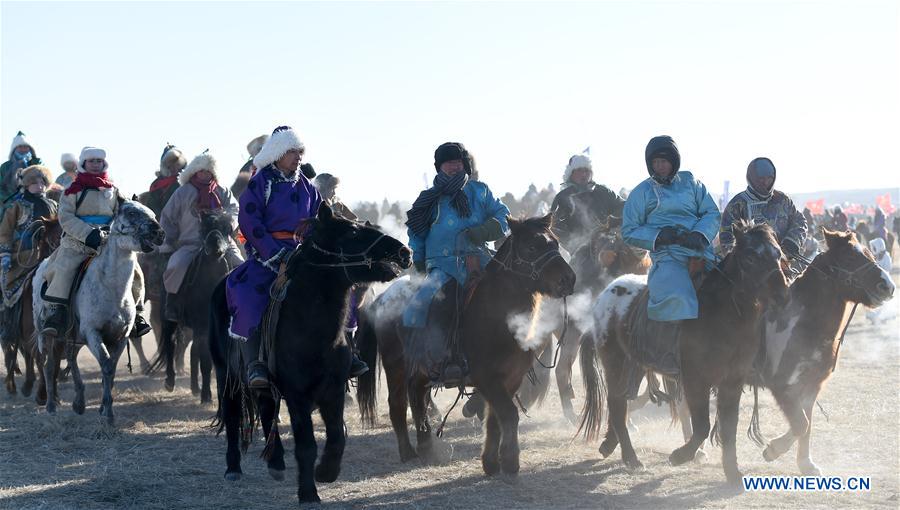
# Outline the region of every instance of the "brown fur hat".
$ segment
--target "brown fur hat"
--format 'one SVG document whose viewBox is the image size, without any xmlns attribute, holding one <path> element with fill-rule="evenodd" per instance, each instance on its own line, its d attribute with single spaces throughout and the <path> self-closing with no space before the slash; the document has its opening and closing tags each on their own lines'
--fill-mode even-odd
<svg viewBox="0 0 900 510">
<path fill-rule="evenodd" d="M 32 184 L 42 181 L 46 184 L 44 185 L 48 187 L 53 183 L 52 173 L 50 169 L 44 166 L 38 165 L 32 165 L 22 170 L 21 177 L 22 186 L 26 188 Z"/>
</svg>

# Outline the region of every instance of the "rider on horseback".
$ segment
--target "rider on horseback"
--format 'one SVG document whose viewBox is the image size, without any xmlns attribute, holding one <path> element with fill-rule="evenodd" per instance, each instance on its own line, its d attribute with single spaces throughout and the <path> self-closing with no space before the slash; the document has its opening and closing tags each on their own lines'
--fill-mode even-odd
<svg viewBox="0 0 900 510">
<path fill-rule="evenodd" d="M 408 305 L 403 316 L 404 327 L 424 328 L 428 321 L 429 309 L 436 294 L 453 278 L 462 288 L 473 273 L 481 272 L 491 257 L 485 243 L 500 239 L 508 233 L 508 208 L 495 198 L 486 184 L 469 178 L 474 173 L 474 159 L 461 143 L 447 142 L 438 147 L 434 155 L 434 165 L 437 172 L 432 187 L 422 191 L 407 214 L 410 247 L 413 251 L 413 261 L 417 272 L 427 274 L 424 282 Z M 458 359 L 452 359 L 444 366 L 443 379 L 445 384 L 454 385 L 465 376 Z"/>
<path fill-rule="evenodd" d="M 660 323 L 698 318 L 699 305 L 689 269 L 691 259 L 701 259 L 709 266 L 715 259 L 711 244 L 719 231 L 720 215 L 717 206 L 703 184 L 688 171 L 679 172 L 680 155 L 674 140 L 668 136 L 659 136 L 650 140 L 645 151 L 645 160 L 650 177 L 639 184 L 629 195 L 624 207 L 622 233 L 624 241 L 633 246 L 650 251 L 652 265 L 648 277 L 649 299 L 646 311 L 648 320 L 639 323 L 648 329 L 645 336 L 660 339 L 660 348 L 677 340 L 678 327 L 667 327 Z M 677 371 L 679 367 L 666 366 L 663 371 Z"/>
<path fill-rule="evenodd" d="M 23 132 L 19 131 L 12 142 L 8 160 L 0 166 L 0 202 L 0 217 L 12 204 L 12 200 L 19 190 L 19 173 L 27 167 L 31 165 L 41 165 L 42 161 L 37 155 L 35 150 L 27 140 Z"/>
<path fill-rule="evenodd" d="M 19 297 L 25 278 L 40 261 L 34 250 L 38 249 L 33 238 L 34 233 L 29 230 L 33 222 L 42 219 L 54 219 L 57 214 L 57 202 L 46 198 L 46 191 L 52 182 L 52 174 L 49 168 L 38 165 L 28 166 L 22 173 L 21 184 L 23 191 L 15 195 L 0 224 L 0 286 L 2 290 L 3 305 L 8 308 L 13 306 Z"/>
<path fill-rule="evenodd" d="M 792 258 L 800 255 L 805 243 L 808 229 L 807 220 L 787 195 L 774 189 L 776 170 L 771 160 L 763 157 L 752 160 L 747 169 L 746 179 L 748 184 L 747 189 L 731 199 L 723 212 L 720 233 L 720 243 L 723 254 L 730 252 L 734 245 L 735 241 L 732 231 L 733 225 L 740 220 L 765 223 L 772 227 L 784 253 Z"/>
<path fill-rule="evenodd" d="M 44 323 L 43 334 L 57 336 L 66 329 L 69 292 L 81 265 L 88 257 L 96 255 L 109 233 L 109 226 L 118 209 L 120 196 L 119 191 L 107 175 L 106 153 L 102 148 L 86 147 L 80 153 L 78 173 L 75 180 L 64 193 L 59 205 L 59 221 L 64 233 L 60 246 L 49 258 L 45 276 L 47 287 L 44 297 L 50 312 Z M 142 336 L 152 330 L 141 315 L 142 308 L 141 297 L 143 286 L 143 275 L 137 268 L 132 285 L 132 291 L 137 308 L 131 336 Z"/>
<path fill-rule="evenodd" d="M 167 293 L 164 315 L 167 320 L 180 321 L 180 307 L 178 294 L 190 266 L 196 255 L 202 248 L 204 241 L 201 237 L 201 213 L 223 208 L 233 219 L 233 225 L 236 226 L 238 208 L 230 192 L 217 182 L 216 160 L 206 152 L 194 158 L 178 176 L 178 187 L 164 207 L 160 216 L 160 224 L 166 234 L 164 243 L 159 249 L 160 253 L 168 257 L 163 282 Z M 228 248 L 224 254 L 229 267 L 234 268 L 241 264 L 243 259 L 232 237 L 227 235 Z"/>
<path fill-rule="evenodd" d="M 551 206 L 553 217 L 553 230 L 559 237 L 561 243 L 571 255 L 587 241 L 589 235 L 597 225 L 605 221 L 611 215 L 621 216 L 624 201 L 608 188 L 593 181 L 592 162 L 588 155 L 579 154 L 571 156 L 564 172 L 564 181 L 560 193 L 556 195 Z"/>
<path fill-rule="evenodd" d="M 156 173 L 156 179 L 152 182 L 148 191 L 141 194 L 139 201 L 151 209 L 159 220 L 163 208 L 179 187 L 179 173 L 187 166 L 187 161 L 181 150 L 171 144 L 167 144 L 161 155 L 159 169 Z"/>
</svg>

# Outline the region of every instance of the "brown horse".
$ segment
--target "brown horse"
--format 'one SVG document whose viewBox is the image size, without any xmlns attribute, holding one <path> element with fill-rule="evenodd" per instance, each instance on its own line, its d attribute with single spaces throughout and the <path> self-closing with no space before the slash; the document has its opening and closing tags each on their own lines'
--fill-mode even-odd
<svg viewBox="0 0 900 510">
<path fill-rule="evenodd" d="M 533 351 L 523 348 L 510 326 L 510 318 L 514 316 L 536 321 L 542 295 L 561 297 L 572 295 L 576 275 L 560 255 L 558 241 L 549 229 L 550 215 L 524 220 L 509 220 L 511 234 L 500 246 L 474 290 L 460 318 L 459 339 L 470 368 L 470 381 L 486 399 L 485 441 L 481 459 L 484 472 L 491 476 L 499 471 L 513 475 L 519 471 L 518 410 L 513 399 L 533 361 Z M 403 462 L 432 452 L 433 440 L 426 405 L 430 381 L 424 374 L 407 372 L 403 345 L 411 330 L 401 325 L 398 313 L 388 313 L 398 307 L 395 293 L 388 289 L 367 311 L 362 320 L 358 342 L 364 358 L 372 367 L 381 353 L 389 388 L 390 415 Z M 371 371 L 359 379 L 358 399 L 363 419 L 372 424 L 375 414 L 375 370 Z M 411 407 L 417 431 L 418 445 L 415 451 L 409 441 L 406 419 L 407 404 Z"/>
<path fill-rule="evenodd" d="M 680 375 L 686 401 L 691 412 L 692 435 L 689 441 L 670 455 L 670 461 L 676 465 L 691 461 L 710 432 L 709 408 L 710 390 L 716 387 L 725 475 L 730 483 L 740 483 L 742 475 L 737 466 L 735 444 L 738 409 L 742 390 L 760 344 L 759 326 L 764 308 L 769 300 L 787 300 L 787 282 L 781 268 L 782 253 L 770 227 L 763 225 L 752 226 L 741 224 L 734 228 L 736 247 L 706 277 L 698 291 L 699 319 L 682 321 L 679 345 L 673 347 L 680 356 Z M 630 372 L 636 364 L 629 324 L 632 310 L 642 302 L 638 297 L 646 288 L 646 277 L 626 275 L 612 282 L 597 299 L 594 308 L 594 339 L 587 335 L 582 345 L 582 369 L 587 392 L 581 427 L 588 438 L 599 436 L 601 421 L 602 384 L 594 359 L 598 353 L 604 367 L 609 410 L 607 435 L 599 450 L 604 457 L 612 453 L 617 445 L 621 444 L 623 460 L 630 469 L 642 467 L 633 449 L 626 425 L 626 397 Z M 642 374 L 653 366 L 639 366 L 636 373 Z"/>
<path fill-rule="evenodd" d="M 24 396 L 30 396 L 35 380 L 35 347 L 33 335 L 34 331 L 31 297 L 32 291 L 31 275 L 41 262 L 46 258 L 59 246 L 62 230 L 57 219 L 40 218 L 32 223 L 26 230 L 26 235 L 31 237 L 33 243 L 37 243 L 37 250 L 31 250 L 27 261 L 17 261 L 23 266 L 30 269 L 24 277 L 21 293 L 18 300 L 8 312 L 7 320 L 11 321 L 3 326 L 6 332 L 2 340 L 7 372 L 5 383 L 7 390 L 10 394 L 16 394 L 15 371 L 18 351 L 23 355 L 25 363 L 25 381 L 21 391 Z M 39 373 L 41 377 L 41 382 L 36 399 L 41 405 L 46 399 L 46 388 L 43 383 L 41 360 L 38 356 Z"/>
<path fill-rule="evenodd" d="M 815 258 L 807 270 L 791 286 L 790 300 L 787 305 L 766 316 L 766 359 L 762 374 L 762 384 L 770 389 L 790 424 L 790 429 L 785 434 L 769 443 L 763 454 L 766 460 L 771 461 L 782 455 L 799 439 L 797 462 L 802 473 L 806 475 L 821 475 L 820 471 L 810 458 L 810 437 L 813 408 L 819 394 L 836 366 L 843 331 L 850 319 L 851 304 L 877 307 L 891 298 L 896 287 L 888 275 L 876 265 L 870 251 L 860 244 L 850 232 L 840 233 L 824 231 L 828 250 Z"/>
</svg>

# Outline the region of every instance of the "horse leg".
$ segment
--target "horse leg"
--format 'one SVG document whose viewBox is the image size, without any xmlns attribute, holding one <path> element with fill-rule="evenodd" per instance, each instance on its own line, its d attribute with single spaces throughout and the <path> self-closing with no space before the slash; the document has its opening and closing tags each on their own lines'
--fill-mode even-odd
<svg viewBox="0 0 900 510">
<path fill-rule="evenodd" d="M 295 443 L 295 457 L 298 469 L 298 498 L 300 503 L 313 502 L 317 503 L 321 501 L 317 493 L 314 478 L 314 468 L 317 452 L 311 417 L 311 403 L 305 400 L 298 402 L 288 398 L 287 402 L 290 415 Z"/>
<path fill-rule="evenodd" d="M 319 411 L 326 428 L 326 443 L 323 449 L 321 457 L 315 471 L 315 482 L 328 483 L 334 482 L 338 478 L 346 442 L 344 431 L 344 391 L 337 387 L 330 397 L 319 400 Z"/>
<path fill-rule="evenodd" d="M 556 367 L 555 372 L 563 413 L 570 423 L 577 423 L 577 415 L 574 410 L 572 402 L 575 397 L 572 381 L 573 366 L 576 360 L 580 346 L 581 332 L 572 323 L 575 321 L 569 320 L 569 326 L 574 331 L 567 333 L 568 341 L 563 338 L 563 344 L 560 348 L 560 352 Z"/>
<path fill-rule="evenodd" d="M 40 341 L 44 342 L 44 350 L 46 353 L 43 370 L 44 376 L 44 387 L 46 395 L 45 401 L 47 414 L 56 414 L 56 406 L 57 398 L 56 391 L 57 387 L 56 380 L 58 373 L 58 367 L 60 362 L 58 358 L 57 341 L 55 337 L 51 337 L 48 341 L 41 336 Z M 42 395 L 38 391 L 38 399 Z"/>
<path fill-rule="evenodd" d="M 84 391 L 85 387 L 77 360 L 78 349 L 73 349 L 67 356 L 68 360 L 67 363 L 71 370 L 75 395 L 73 399 L 72 406 L 74 412 L 80 415 L 84 413 L 85 407 L 85 402 Z"/>
<path fill-rule="evenodd" d="M 240 422 L 242 414 L 242 399 L 240 389 L 236 387 L 240 384 L 230 377 L 227 356 L 222 366 L 216 366 L 218 408 L 217 413 L 217 420 L 219 424 L 219 433 L 223 427 L 226 433 L 226 472 L 224 476 L 227 481 L 235 481 L 240 480 L 242 473 L 241 467 L 240 434 Z"/>
<path fill-rule="evenodd" d="M 183 374 L 185 370 L 185 355 L 187 351 L 189 342 L 192 340 L 187 337 L 186 331 L 184 329 L 179 327 L 177 332 L 175 344 L 176 351 L 175 352 L 175 368 L 178 372 Z"/>
<path fill-rule="evenodd" d="M 202 383 L 200 392 L 201 404 L 209 403 L 212 399 L 211 394 L 211 384 L 212 358 L 208 342 L 206 341 L 208 334 L 206 331 L 201 335 L 194 335 L 200 341 L 195 341 L 199 359 L 199 365 Z"/>
<path fill-rule="evenodd" d="M 401 462 L 406 462 L 418 457 L 418 455 L 410 442 L 407 419 L 407 411 L 409 403 L 409 394 L 405 379 L 406 378 L 403 359 L 389 361 L 388 358 L 383 358 L 383 365 L 388 388 L 388 401 L 390 418 L 394 432 L 397 438 Z"/>
<path fill-rule="evenodd" d="M 819 467 L 812 461 L 810 453 L 810 438 L 812 426 L 813 407 L 814 407 L 817 395 L 813 395 L 806 398 L 803 403 L 803 408 L 809 420 L 809 425 L 806 431 L 799 439 L 797 458 L 798 466 L 802 474 L 808 476 L 821 476 L 822 473 Z"/>
<path fill-rule="evenodd" d="M 724 382 L 718 386 L 717 397 L 717 407 L 719 419 L 719 430 L 722 442 L 722 462 L 726 478 L 730 484 L 737 485 L 742 482 L 743 475 L 738 467 L 736 455 L 736 434 L 741 394 L 743 385 L 741 380 Z"/>
<path fill-rule="evenodd" d="M 178 326 L 175 321 L 164 320 L 162 323 L 162 329 L 161 338 L 163 354 L 166 361 L 166 375 L 164 385 L 165 389 L 170 392 L 174 391 L 176 374 L 175 369 L 175 358 L 176 354 L 175 343 L 175 337 Z"/>
<path fill-rule="evenodd" d="M 424 378 L 415 376 L 408 382 L 408 390 L 410 401 L 410 407 L 416 428 L 417 438 L 416 452 L 421 457 L 428 458 L 433 452 L 433 440 L 431 431 L 431 427 L 426 408 L 429 389 L 426 385 Z"/>
<path fill-rule="evenodd" d="M 142 338 L 130 338 L 129 340 L 132 344 L 139 360 L 139 364 L 141 373 L 146 373 L 149 367 L 149 361 L 147 358 L 142 346 Z"/>
<path fill-rule="evenodd" d="M 35 394 L 35 403 L 39 406 L 45 405 L 47 400 L 47 388 L 45 375 L 46 357 L 36 349 L 35 354 L 35 358 L 37 367 L 38 383 L 38 388 Z M 39 337 L 37 341 L 41 341 Z"/>
<path fill-rule="evenodd" d="M 196 396 L 200 394 L 199 375 L 199 369 L 200 359 L 198 351 L 199 349 L 199 342 L 192 342 L 190 348 L 190 386 L 192 395 Z"/>
<path fill-rule="evenodd" d="M 500 466 L 499 449 L 501 437 L 501 432 L 500 423 L 496 413 L 491 405 L 487 404 L 484 425 L 485 437 L 481 457 L 483 469 L 485 475 L 492 476 L 496 474 L 500 471 Z"/>
<path fill-rule="evenodd" d="M 803 408 L 800 404 L 801 397 L 788 388 L 787 390 L 773 391 L 773 395 L 788 420 L 790 426 L 790 430 L 780 437 L 770 441 L 763 452 L 764 459 L 768 461 L 773 461 L 788 451 L 797 439 L 807 433 L 809 429 L 809 419 Z"/>
<path fill-rule="evenodd" d="M 638 458 L 630 440 L 630 435 L 627 428 L 627 401 L 624 394 L 614 395 L 610 394 L 607 400 L 608 402 L 609 422 L 621 447 L 622 460 L 628 469 L 633 470 L 639 470 L 643 468 L 643 465 Z M 608 453 L 612 453 L 611 449 Z"/>
<path fill-rule="evenodd" d="M 500 439 L 499 452 L 500 468 L 503 473 L 514 475 L 518 473 L 520 468 L 520 448 L 518 442 L 518 427 L 519 419 L 518 410 L 511 396 L 504 387 L 496 383 L 490 384 L 479 387 L 489 407 L 499 423 Z"/>
<path fill-rule="evenodd" d="M 669 459 L 673 465 L 679 465 L 694 459 L 698 449 L 709 436 L 710 430 L 709 409 L 710 387 L 689 377 L 684 377 L 684 396 L 690 411 L 691 416 L 692 434 L 690 439 L 683 446 L 678 448 L 671 453 Z"/>
<path fill-rule="evenodd" d="M 6 388 L 8 393 L 13 396 L 18 392 L 15 383 L 15 377 L 14 377 L 17 359 L 17 351 L 15 343 L 8 344 L 4 339 L 3 344 L 3 348 L 5 365 L 7 373 L 6 375 L 5 382 Z"/>
<path fill-rule="evenodd" d="M 258 393 L 257 403 L 267 449 L 270 452 L 267 458 L 267 464 L 269 473 L 272 478 L 279 481 L 283 480 L 285 476 L 284 450 L 280 436 L 277 423 L 277 403 L 268 392 Z"/>
<path fill-rule="evenodd" d="M 690 410 L 684 398 L 682 396 L 675 404 L 679 422 L 681 426 L 684 442 L 687 443 L 690 439 L 692 435 L 692 424 Z M 705 442 L 699 446 L 694 458 L 699 461 L 703 461 L 708 457 L 704 449 Z"/>
<path fill-rule="evenodd" d="M 23 396 L 27 397 L 31 395 L 36 378 L 35 373 L 35 356 L 33 352 L 30 348 L 23 348 L 22 350 L 25 361 L 25 367 L 26 371 L 25 376 L 25 381 L 21 390 Z"/>
</svg>

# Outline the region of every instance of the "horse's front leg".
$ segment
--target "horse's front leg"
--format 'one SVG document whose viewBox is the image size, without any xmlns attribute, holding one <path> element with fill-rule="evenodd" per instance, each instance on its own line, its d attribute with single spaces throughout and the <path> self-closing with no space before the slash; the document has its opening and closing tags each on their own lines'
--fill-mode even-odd
<svg viewBox="0 0 900 510">
<path fill-rule="evenodd" d="M 737 464 L 736 451 L 736 433 L 741 395 L 743 385 L 741 380 L 736 381 L 729 381 L 719 385 L 717 393 L 717 406 L 719 421 L 719 427 L 722 443 L 722 457 L 723 469 L 729 483 L 733 485 L 741 484 L 743 476 Z"/>
<path fill-rule="evenodd" d="M 486 475 L 491 476 L 497 474 L 500 470 L 500 460 L 499 453 L 500 441 L 502 436 L 499 419 L 492 406 L 486 404 L 484 424 L 484 442 L 481 457 L 483 469 Z"/>
<path fill-rule="evenodd" d="M 176 353 L 175 340 L 176 332 L 178 328 L 177 322 L 163 319 L 162 323 L 161 334 L 162 352 L 166 362 L 166 375 L 164 385 L 165 389 L 170 392 L 174 391 L 176 374 L 175 367 L 175 359 Z"/>
<path fill-rule="evenodd" d="M 15 373 L 17 358 L 17 349 L 14 342 L 8 343 L 3 339 L 3 347 L 5 366 L 7 373 L 5 380 L 5 383 L 7 391 L 10 395 L 15 395 L 17 391 L 15 383 Z"/>
<path fill-rule="evenodd" d="M 313 502 L 317 503 L 321 501 L 317 493 L 314 477 L 314 468 L 317 452 L 311 417 L 311 402 L 304 399 L 288 399 L 287 402 L 290 415 L 295 443 L 295 457 L 298 468 L 298 498 L 300 503 Z"/>
<path fill-rule="evenodd" d="M 277 403 L 269 392 L 257 392 L 257 402 L 260 419 L 262 425 L 267 451 L 266 459 L 269 473 L 272 478 L 279 481 L 284 479 L 285 475 L 284 450 L 278 429 L 277 418 Z"/>
<path fill-rule="evenodd" d="M 43 370 L 44 377 L 43 380 L 44 385 L 46 410 L 48 414 L 55 414 L 57 402 L 57 385 L 58 367 L 60 363 L 58 356 L 57 341 L 56 337 L 51 336 L 49 339 L 41 335 L 38 340 L 43 343 L 45 355 Z M 41 396 L 40 389 L 36 398 L 39 400 Z"/>
<path fill-rule="evenodd" d="M 478 387 L 484 396 L 491 412 L 499 423 L 500 435 L 499 455 L 501 472 L 513 475 L 517 474 L 520 468 L 520 450 L 518 442 L 518 427 L 519 419 L 518 410 L 510 394 L 499 383 L 493 382 Z"/>
<path fill-rule="evenodd" d="M 710 392 L 710 387 L 696 378 L 692 373 L 684 372 L 688 375 L 683 376 L 684 386 L 684 397 L 690 411 L 691 416 L 692 434 L 690 440 L 670 454 L 669 460 L 674 465 L 679 465 L 694 459 L 698 449 L 708 437 L 710 432 L 709 408 Z"/>
<path fill-rule="evenodd" d="M 199 368 L 200 363 L 199 346 L 199 342 L 195 341 L 191 343 L 190 350 L 190 368 L 189 372 L 191 392 L 193 396 L 198 396 L 200 393 L 200 387 L 199 380 L 200 372 Z M 191 334 L 196 338 L 199 336 Z"/>
<path fill-rule="evenodd" d="M 23 354 L 25 361 L 26 374 L 25 375 L 25 381 L 21 390 L 23 396 L 27 397 L 31 395 L 36 378 L 34 365 L 35 363 L 35 357 L 30 348 L 23 349 Z"/>
<path fill-rule="evenodd" d="M 789 422 L 790 430 L 780 437 L 770 441 L 763 452 L 764 460 L 773 461 L 788 451 L 797 439 L 808 433 L 810 421 L 802 403 L 803 397 L 796 388 L 788 387 L 787 388 L 773 389 L 772 393 Z M 814 397 L 810 407 L 814 401 Z"/>
<path fill-rule="evenodd" d="M 326 442 L 319 463 L 316 467 L 315 478 L 316 482 L 329 483 L 334 482 L 339 476 L 342 458 L 346 442 L 344 431 L 344 416 L 345 394 L 343 390 L 343 384 L 337 383 L 329 396 L 318 401 L 320 414 L 326 429 Z"/>
<path fill-rule="evenodd" d="M 807 395 L 803 403 L 803 409 L 809 421 L 809 425 L 805 433 L 799 437 L 797 457 L 798 466 L 802 474 L 808 476 L 821 476 L 822 473 L 819 467 L 815 464 L 811 458 L 810 449 L 810 439 L 812 427 L 812 418 L 817 395 Z"/>
<path fill-rule="evenodd" d="M 212 399 L 211 394 L 211 383 L 212 361 L 211 353 L 207 339 L 208 337 L 208 331 L 202 331 L 201 334 L 193 334 L 194 338 L 199 339 L 194 341 L 199 359 L 199 365 L 202 383 L 200 390 L 201 404 L 209 403 Z"/>
<path fill-rule="evenodd" d="M 67 354 L 67 363 L 71 370 L 75 395 L 73 399 L 72 406 L 74 412 L 80 415 L 84 413 L 85 407 L 85 402 L 84 391 L 85 387 L 81 373 L 77 361 L 77 356 L 80 348 L 73 346 Z"/>
</svg>

